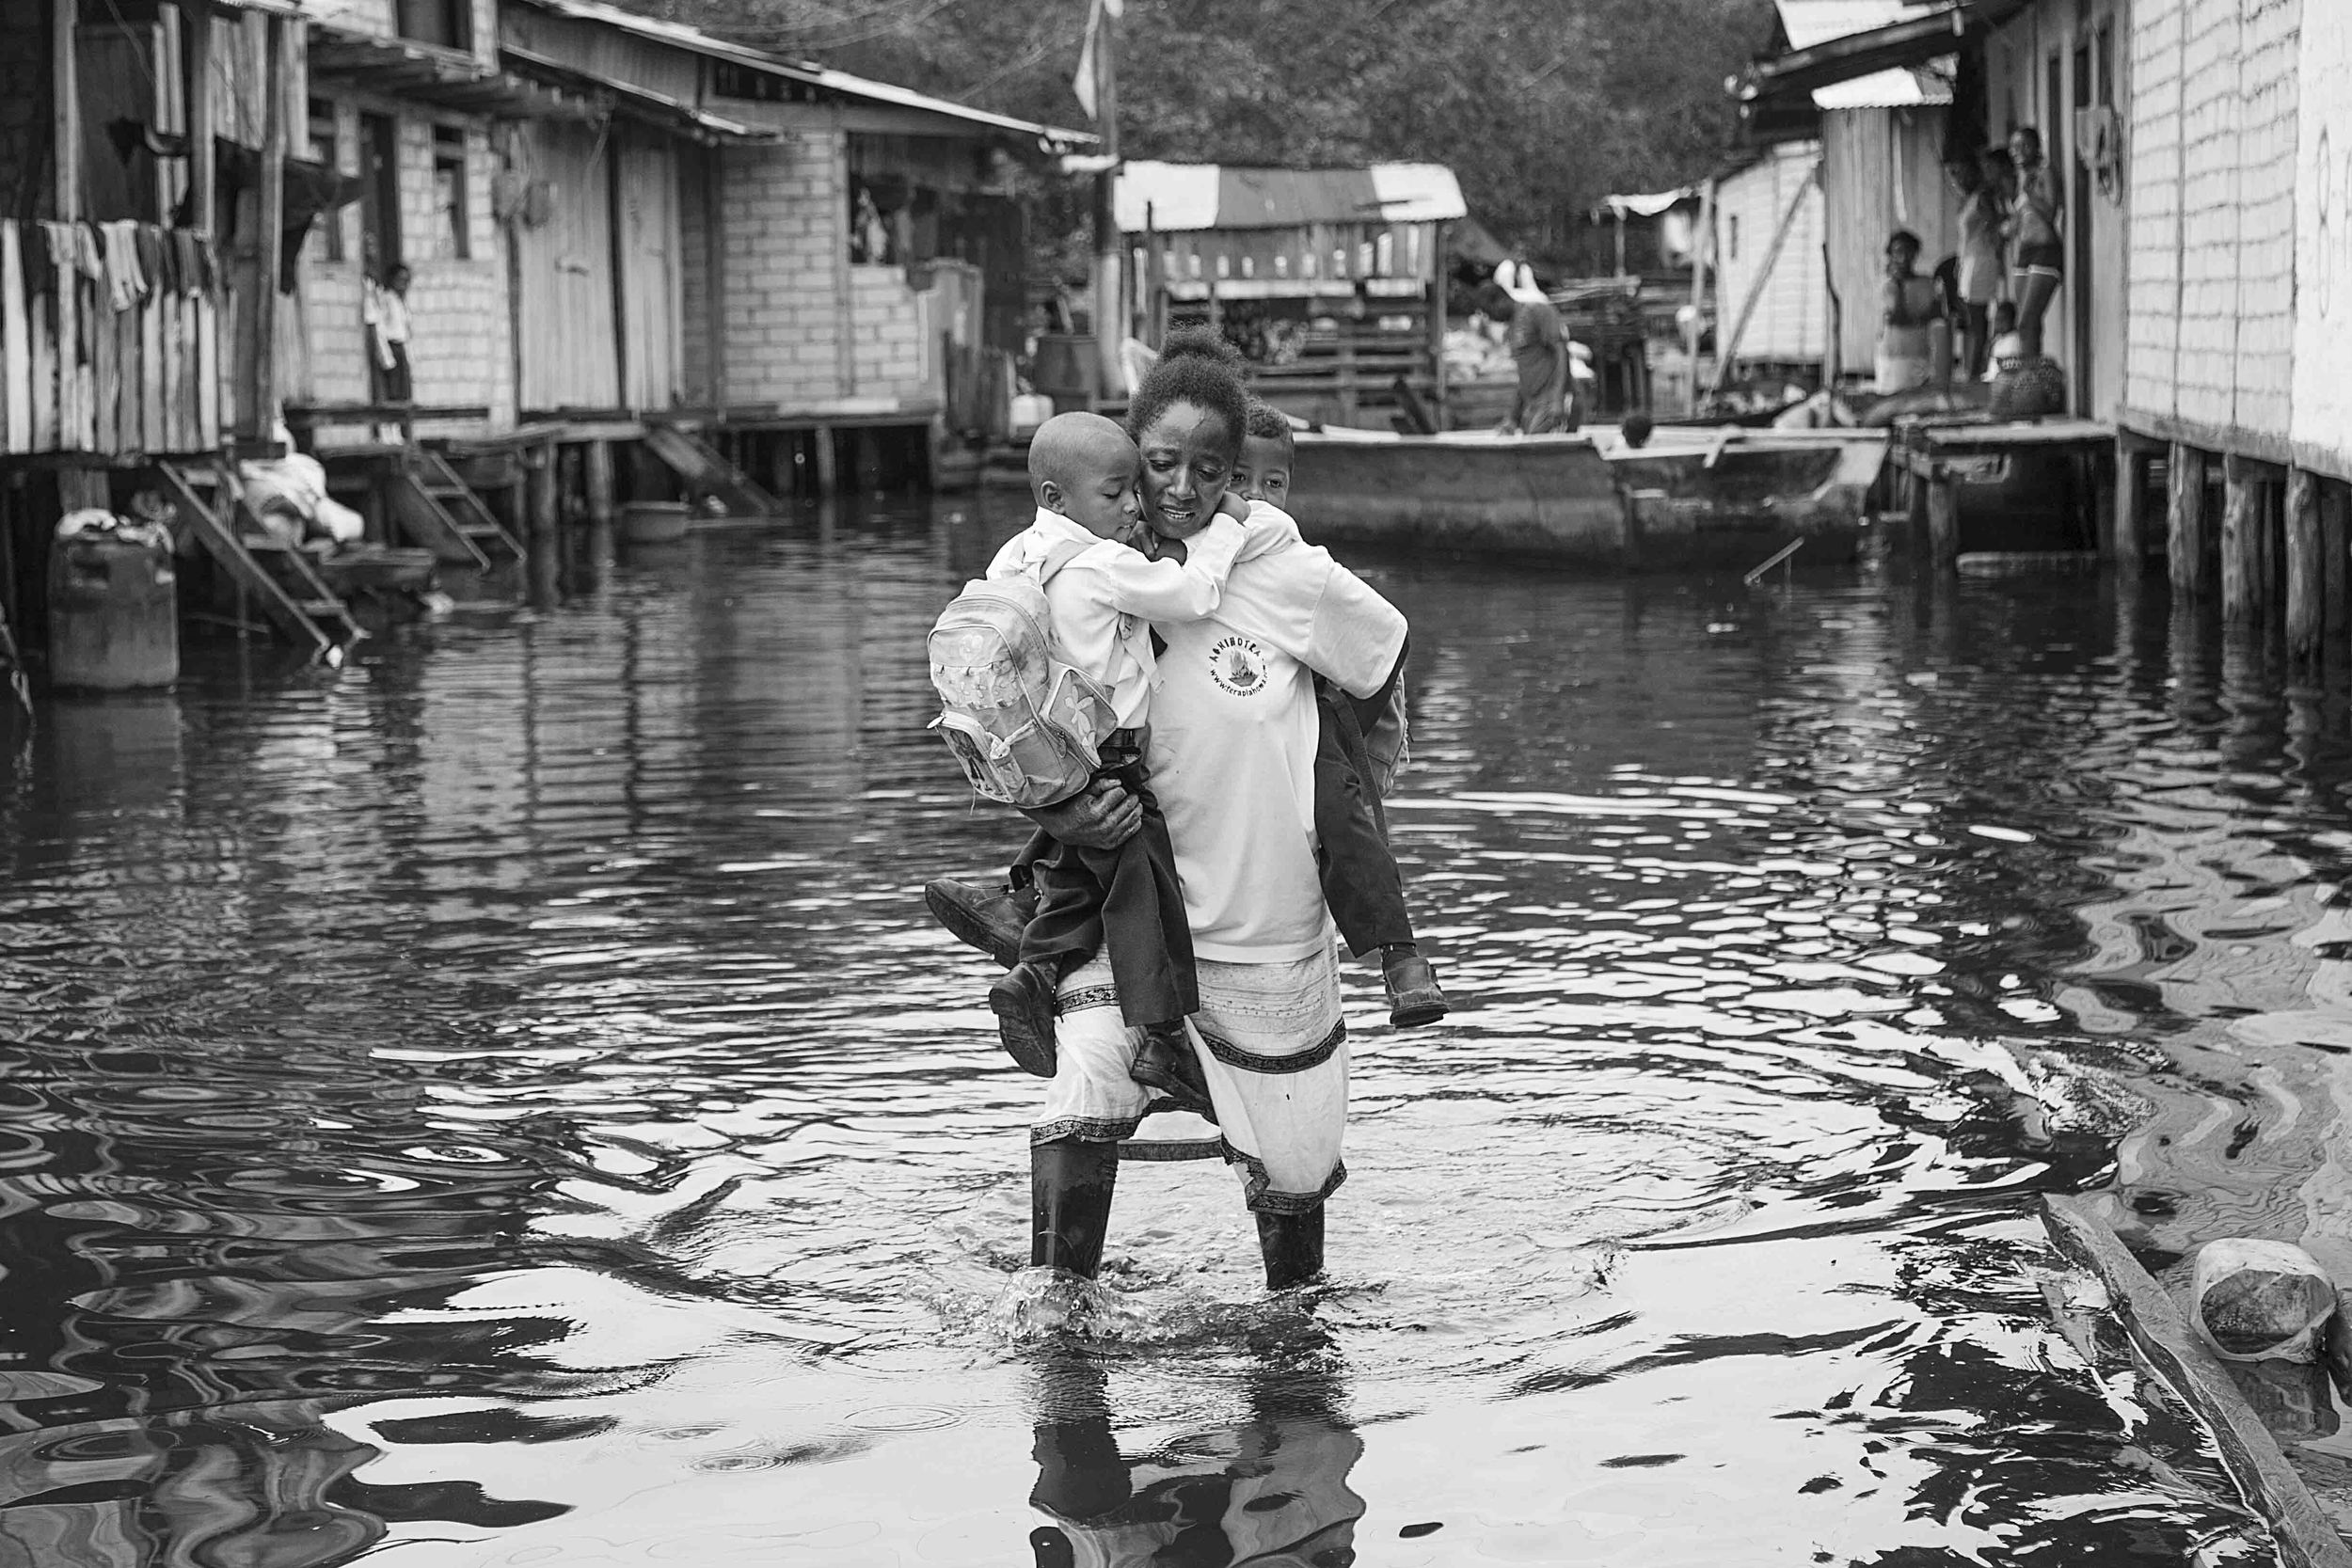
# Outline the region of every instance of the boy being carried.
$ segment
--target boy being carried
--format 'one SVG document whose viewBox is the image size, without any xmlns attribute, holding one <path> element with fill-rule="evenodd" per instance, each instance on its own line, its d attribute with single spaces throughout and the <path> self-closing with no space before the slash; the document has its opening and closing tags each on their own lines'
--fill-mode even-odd
<svg viewBox="0 0 2352 1568">
<path fill-rule="evenodd" d="M 1184 562 L 1145 556 L 1137 447 L 1116 423 L 1094 413 L 1067 413 L 1046 421 L 1031 440 L 1029 467 L 1038 511 L 1031 527 L 1002 548 L 989 569 L 991 578 L 1025 577 L 1041 586 L 1051 613 L 1054 655 L 1109 693 L 1113 730 L 1101 743 L 1099 778 L 1117 779 L 1143 807 L 1143 829 L 1116 849 L 1100 850 L 1055 842 L 1031 865 L 1040 901 L 1022 936 L 1017 963 L 990 989 L 1006 1052 L 1032 1074 L 1053 1075 L 1056 989 L 1065 975 L 1105 946 L 1126 1023 L 1147 1034 L 1136 1069 L 1138 1082 L 1176 1089 L 1168 1065 L 1188 1050 L 1183 1021 L 1200 1006 L 1184 895 L 1165 822 L 1146 782 L 1144 728 L 1155 660 L 1150 623 L 1196 621 L 1216 609 L 1246 533 L 1232 510 L 1220 512 L 1193 541 Z"/>
<path fill-rule="evenodd" d="M 1319 869 L 1326 903 L 1350 951 L 1358 957 L 1378 950 L 1392 1025 L 1408 1027 L 1436 1022 L 1449 1011 L 1432 966 L 1420 953 L 1404 898 L 1400 871 L 1389 847 L 1382 801 L 1406 750 L 1401 680 L 1406 656 L 1401 652 L 1385 686 L 1371 698 L 1359 701 L 1324 677 L 1315 677 L 1320 724 L 1313 793 Z M 1241 458 L 1230 484 L 1248 501 L 1262 501 L 1288 513 L 1295 447 L 1293 427 L 1281 411 L 1253 398 Z"/>
</svg>

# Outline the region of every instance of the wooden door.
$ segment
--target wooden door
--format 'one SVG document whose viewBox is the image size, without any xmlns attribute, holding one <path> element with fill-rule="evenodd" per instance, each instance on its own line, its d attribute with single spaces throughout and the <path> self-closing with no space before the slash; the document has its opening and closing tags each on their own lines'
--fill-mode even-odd
<svg viewBox="0 0 2352 1568">
<path fill-rule="evenodd" d="M 624 403 L 634 411 L 675 407 L 681 401 L 681 231 L 677 165 L 669 140 L 630 135 L 619 137 L 615 209 L 619 226 L 620 304 L 623 338 Z"/>
<path fill-rule="evenodd" d="M 620 404 L 610 198 L 612 150 L 595 127 L 539 120 L 517 130 L 518 166 L 530 182 L 515 230 L 519 406 L 525 411 L 612 410 Z"/>
</svg>

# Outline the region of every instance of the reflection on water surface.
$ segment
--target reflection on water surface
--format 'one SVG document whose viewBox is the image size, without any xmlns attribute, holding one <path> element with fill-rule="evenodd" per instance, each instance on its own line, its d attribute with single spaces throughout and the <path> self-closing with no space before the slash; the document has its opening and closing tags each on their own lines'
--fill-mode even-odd
<svg viewBox="0 0 2352 1568">
<path fill-rule="evenodd" d="M 1016 835 L 968 802 L 935 739 L 919 633 L 1015 517 L 993 497 L 825 525 L 809 518 L 629 556 L 596 592 L 546 614 L 475 612 L 375 642 L 338 679 L 284 673 L 256 651 L 208 650 L 176 697 L 48 705 L 0 785 L 9 873 L 0 884 L 0 1564 L 424 1563 L 1860 1562 L 2261 1561 L 2263 1543 L 2186 1424 L 2132 1387 L 2094 1383 L 2058 1344 L 2027 1270 L 2045 1264 L 2031 1194 L 2116 1182 L 2135 1242 L 2167 1255 L 2230 1229 L 2297 1234 L 2335 1190 L 2347 943 L 2335 889 L 2352 866 L 2344 713 L 2332 699 L 2266 697 L 2257 653 L 2082 580 L 1927 591 L 1826 578 L 1753 598 L 1733 585 L 1369 562 L 1414 621 L 1416 765 L 1393 814 L 1418 911 L 1462 1008 L 1438 1031 L 1389 1031 L 1369 965 L 1347 970 L 1359 1082 L 1327 1289 L 1269 1301 L 1232 1178 L 1204 1166 L 1128 1167 L 1098 1339 L 1007 1344 L 1002 1296 L 1025 1253 L 1025 1079 L 995 1053 L 980 961 L 927 925 L 920 882 L 1002 860 Z"/>
</svg>

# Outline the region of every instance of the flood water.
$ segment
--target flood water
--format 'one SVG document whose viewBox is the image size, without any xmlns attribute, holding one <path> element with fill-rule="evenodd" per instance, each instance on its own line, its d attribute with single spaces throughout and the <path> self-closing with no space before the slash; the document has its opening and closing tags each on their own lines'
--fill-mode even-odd
<svg viewBox="0 0 2352 1568">
<path fill-rule="evenodd" d="M 1458 1010 L 1436 1030 L 1391 1032 L 1370 965 L 1346 968 L 1357 1084 L 1327 1288 L 1269 1299 L 1234 1178 L 1216 1165 L 1128 1165 L 1106 1273 L 1118 1306 L 1092 1338 L 1012 1334 L 1006 1304 L 1026 1246 L 1025 1120 L 1038 1087 L 1000 1055 L 982 994 L 991 968 L 928 923 L 922 881 L 1001 863 L 1018 835 L 967 798 L 935 737 L 920 633 L 1013 520 L 1011 497 L 719 531 L 623 558 L 596 587 L 542 612 L 472 605 L 370 642 L 340 676 L 286 672 L 262 648 L 199 647 L 174 697 L 44 704 L 0 777 L 0 1565 L 644 1564 L 2255 1563 L 2268 1549 L 2192 1426 L 2124 1370 L 2096 1382 L 2049 1325 L 2036 1193 L 2116 1186 L 2109 1215 L 2157 1261 L 2233 1230 L 2327 1240 L 2345 1217 L 2351 757 L 2341 699 L 2275 693 L 2262 652 L 2095 578 L 1919 587 L 1828 570 L 1772 588 L 1362 559 L 1413 621 L 1415 761 L 1391 813 L 1417 913 Z M 2319 1441 L 2302 1459 L 2331 1506 L 2352 1470 Z"/>
</svg>

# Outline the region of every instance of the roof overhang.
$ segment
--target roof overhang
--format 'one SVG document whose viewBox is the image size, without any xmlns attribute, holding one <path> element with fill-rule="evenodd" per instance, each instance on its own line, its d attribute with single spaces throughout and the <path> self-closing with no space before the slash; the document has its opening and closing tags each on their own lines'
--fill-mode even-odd
<svg viewBox="0 0 2352 1568">
<path fill-rule="evenodd" d="M 395 38 L 353 31 L 313 20 L 310 31 L 309 71 L 313 83 L 355 85 L 373 92 L 462 112 L 521 119 L 602 119 L 605 107 L 588 96 L 491 68 L 469 54 Z"/>
<path fill-rule="evenodd" d="M 509 0 L 555 15 L 613 29 L 654 44 L 719 61 L 795 85 L 823 98 L 919 111 L 946 121 L 942 128 L 1033 148 L 1048 155 L 1081 151 L 1100 145 L 1096 135 L 999 115 L 890 84 L 856 76 L 809 61 L 793 59 L 723 40 L 691 26 L 658 20 L 591 0 Z"/>
<path fill-rule="evenodd" d="M 1744 117 L 1754 120 L 1796 109 L 1811 110 L 1810 97 L 1816 90 L 1883 71 L 1920 67 L 1940 56 L 1953 54 L 2028 7 L 2034 0 L 1954 0 L 1933 11 L 1881 27 L 1838 38 L 1754 62 L 1725 85 Z"/>
<path fill-rule="evenodd" d="M 575 68 L 511 44 L 501 46 L 501 61 L 517 75 L 572 93 L 586 102 L 599 103 L 620 117 L 709 143 L 771 142 L 783 134 L 712 114 L 671 97 Z"/>
</svg>

